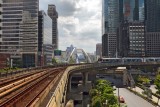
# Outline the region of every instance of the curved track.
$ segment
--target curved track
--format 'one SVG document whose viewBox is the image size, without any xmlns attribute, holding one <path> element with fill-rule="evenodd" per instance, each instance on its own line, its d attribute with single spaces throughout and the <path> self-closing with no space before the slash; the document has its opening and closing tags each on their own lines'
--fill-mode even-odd
<svg viewBox="0 0 160 107">
<path fill-rule="evenodd" d="M 39 95 L 43 92 L 50 83 L 56 83 L 58 80 L 62 75 L 66 68 L 67 67 L 60 67 L 56 68 L 50 68 L 46 70 L 40 71 L 29 75 L 25 75 L 21 77 L 18 80 L 17 78 L 15 79 L 10 80 L 10 82 L 4 82 L 0 83 L 3 84 L 3 87 L 0 87 L 0 107 L 28 107 L 32 105 L 35 101 L 39 99 Z"/>
</svg>

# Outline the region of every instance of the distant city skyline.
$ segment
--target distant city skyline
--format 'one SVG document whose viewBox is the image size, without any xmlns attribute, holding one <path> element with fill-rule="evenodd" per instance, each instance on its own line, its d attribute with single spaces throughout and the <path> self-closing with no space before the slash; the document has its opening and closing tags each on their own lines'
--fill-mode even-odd
<svg viewBox="0 0 160 107">
<path fill-rule="evenodd" d="M 87 52 L 93 53 L 96 49 L 96 44 L 101 42 L 101 11 L 102 5 L 101 0 L 96 0 L 98 1 L 92 0 L 40 0 L 40 10 L 45 10 L 43 11 L 47 12 L 48 4 L 55 4 L 59 15 L 58 21 L 59 35 L 59 49 L 65 50 L 68 45 L 69 47 L 72 43 L 75 47 L 82 48 Z"/>
<path fill-rule="evenodd" d="M 47 8 L 48 4 L 55 4 L 57 8 L 57 10 L 59 14 L 58 24 L 59 30 L 59 49 L 65 50 L 67 46 L 69 46 L 72 44 L 76 46 L 77 47 L 82 48 L 88 52 L 89 52 L 93 53 L 96 49 L 96 47 L 95 47 L 97 43 L 101 43 L 101 31 L 102 33 L 101 26 L 101 18 L 102 4 L 102 0 L 95 1 L 95 0 L 52 0 L 40 0 L 40 10 L 45 10 L 43 11 L 47 12 Z M 139 0 L 139 7 L 141 7 L 143 3 L 144 0 Z M 82 45 L 81 42 L 81 41 L 84 41 Z M 88 12 L 87 13 L 87 14 L 84 13 Z M 87 45 L 90 44 L 92 45 Z"/>
</svg>

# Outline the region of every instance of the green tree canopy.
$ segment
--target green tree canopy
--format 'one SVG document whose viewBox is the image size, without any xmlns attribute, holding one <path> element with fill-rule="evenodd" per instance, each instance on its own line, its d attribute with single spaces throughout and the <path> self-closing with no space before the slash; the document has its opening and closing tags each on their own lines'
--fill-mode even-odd
<svg viewBox="0 0 160 107">
<path fill-rule="evenodd" d="M 102 107 L 102 104 L 100 96 L 94 96 L 92 99 L 92 107 Z"/>
<path fill-rule="evenodd" d="M 156 94 L 157 93 L 159 96 L 160 94 L 160 75 L 157 75 L 155 81 L 155 83 L 156 87 L 155 87 L 157 90 Z"/>
<path fill-rule="evenodd" d="M 137 81 L 143 84 L 149 84 L 150 83 L 150 79 L 148 77 L 139 75 L 137 79 Z"/>
<path fill-rule="evenodd" d="M 117 106 L 118 104 L 118 100 L 116 96 L 115 97 L 113 91 L 114 91 L 110 84 L 110 82 L 105 80 L 98 80 L 95 82 L 95 86 L 93 90 L 92 88 L 90 91 L 90 95 L 92 98 L 91 102 L 92 100 L 92 107 L 101 107 L 105 105 L 106 103 L 107 100 L 107 105 L 110 107 L 110 106 L 113 107 L 119 107 Z"/>
<path fill-rule="evenodd" d="M 57 62 L 55 58 L 52 58 L 52 62 L 53 64 L 57 63 Z"/>
</svg>

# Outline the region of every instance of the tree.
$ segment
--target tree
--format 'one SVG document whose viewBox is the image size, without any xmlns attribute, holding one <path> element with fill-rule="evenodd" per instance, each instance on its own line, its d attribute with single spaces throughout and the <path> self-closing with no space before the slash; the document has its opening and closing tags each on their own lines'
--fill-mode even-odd
<svg viewBox="0 0 160 107">
<path fill-rule="evenodd" d="M 99 95 L 98 94 L 98 90 L 96 89 L 92 89 L 89 91 L 89 95 L 92 97 Z"/>
<path fill-rule="evenodd" d="M 91 103 L 92 107 L 102 107 L 102 104 L 100 96 L 94 96 L 92 99 L 92 105 Z"/>
<path fill-rule="evenodd" d="M 152 93 L 151 89 L 150 89 L 146 87 L 144 87 L 144 91 L 141 93 L 147 95 L 148 98 L 152 99 Z"/>
<path fill-rule="evenodd" d="M 52 64 L 58 63 L 57 62 L 55 58 L 52 58 Z"/>
<path fill-rule="evenodd" d="M 115 97 L 113 92 L 114 90 L 111 86 L 109 81 L 103 80 L 98 80 L 95 82 L 95 86 L 94 89 L 91 89 L 89 95 L 90 93 L 90 95 L 92 98 L 91 102 L 92 100 L 92 107 L 101 107 L 102 104 L 102 106 L 106 105 L 106 101 L 107 101 L 107 105 L 110 107 L 117 107 L 118 103 L 118 101 L 117 97 Z"/>
<path fill-rule="evenodd" d="M 115 94 L 108 94 L 107 92 L 106 96 L 104 93 L 105 98 L 106 97 L 105 101 L 103 101 L 104 103 L 107 99 L 107 105 L 113 105 L 118 104 L 118 100 L 116 96 L 113 95 Z"/>
<path fill-rule="evenodd" d="M 144 76 L 139 75 L 137 79 L 137 81 L 144 85 L 146 85 L 150 84 L 150 79 Z"/>
<path fill-rule="evenodd" d="M 155 81 L 156 88 L 155 86 L 156 90 L 157 88 L 156 94 L 160 95 L 160 75 L 157 75 Z M 159 102 L 159 98 L 158 100 L 157 104 Z"/>
<path fill-rule="evenodd" d="M 75 62 L 75 61 L 72 56 L 69 61 L 70 64 L 74 64 Z"/>
<path fill-rule="evenodd" d="M 155 87 L 157 90 L 156 94 L 157 93 L 159 96 L 160 94 L 160 75 L 157 75 L 156 80 L 155 78 L 155 83 L 156 87 Z"/>
</svg>

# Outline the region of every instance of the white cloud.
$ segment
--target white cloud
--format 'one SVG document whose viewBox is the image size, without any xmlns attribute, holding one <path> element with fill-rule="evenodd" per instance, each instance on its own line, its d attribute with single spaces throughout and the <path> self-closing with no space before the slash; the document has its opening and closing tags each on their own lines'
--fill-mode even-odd
<svg viewBox="0 0 160 107">
<path fill-rule="evenodd" d="M 82 48 L 83 49 L 87 52 L 94 52 L 96 48 L 96 43 L 102 42 L 101 41 L 101 0 L 40 0 L 40 9 L 46 10 L 47 12 L 48 4 L 55 4 L 57 8 L 57 10 L 59 14 L 58 22 L 59 32 L 59 48 L 63 50 L 65 50 L 67 46 L 69 46 L 72 44 L 78 48 Z"/>
</svg>

